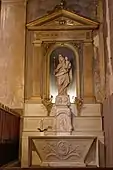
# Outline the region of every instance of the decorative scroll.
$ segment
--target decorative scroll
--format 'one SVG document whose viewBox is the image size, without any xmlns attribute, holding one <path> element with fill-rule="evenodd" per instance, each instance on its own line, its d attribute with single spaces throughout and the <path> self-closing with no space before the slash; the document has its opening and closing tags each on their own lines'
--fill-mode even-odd
<svg viewBox="0 0 113 170">
<path fill-rule="evenodd" d="M 41 149 L 46 153 L 46 157 L 45 159 L 47 160 L 51 157 L 55 157 L 59 159 L 57 160 L 66 160 L 70 158 L 70 157 L 74 157 L 76 159 L 80 159 L 81 157 L 82 152 L 81 154 L 81 152 L 80 145 L 76 145 L 75 147 L 71 146 L 73 145 L 71 144 L 67 141 L 64 141 L 63 140 L 59 141 L 59 142 L 55 144 L 53 141 L 53 143 L 51 142 L 52 143 L 48 143 Z"/>
</svg>

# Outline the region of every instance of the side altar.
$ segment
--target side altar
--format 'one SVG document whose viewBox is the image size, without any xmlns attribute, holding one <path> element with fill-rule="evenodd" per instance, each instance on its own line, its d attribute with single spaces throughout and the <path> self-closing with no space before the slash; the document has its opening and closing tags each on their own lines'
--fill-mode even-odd
<svg viewBox="0 0 113 170">
<path fill-rule="evenodd" d="M 98 44 L 99 36 L 99 23 L 90 19 L 81 16 L 66 8 L 63 0 L 62 2 L 46 15 L 31 22 L 26 25 L 27 29 L 27 39 L 30 40 L 26 42 L 26 64 L 25 77 L 26 81 L 25 88 L 25 105 L 24 114 L 22 122 L 21 165 L 23 167 L 41 166 L 52 167 L 60 166 L 61 167 L 84 167 L 88 166 L 95 167 L 104 167 L 104 136 L 102 123 L 101 108 L 102 93 L 101 88 L 98 86 L 96 77 L 98 72 L 97 66 L 100 63 L 96 62 L 96 68 L 94 62 L 96 60 L 101 56 L 97 52 L 99 48 Z M 31 52 L 29 53 L 29 48 Z"/>
</svg>

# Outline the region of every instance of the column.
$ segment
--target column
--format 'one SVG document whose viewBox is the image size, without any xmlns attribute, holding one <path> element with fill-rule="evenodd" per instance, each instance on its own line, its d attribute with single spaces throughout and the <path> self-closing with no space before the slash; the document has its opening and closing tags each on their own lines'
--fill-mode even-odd
<svg viewBox="0 0 113 170">
<path fill-rule="evenodd" d="M 26 14 L 26 0 L 2 0 L 1 5 L 1 29 L 0 36 L 1 40 L 0 55 L 0 79 L 1 83 L 0 84 L 0 101 L 6 105 L 12 108 L 21 109 L 23 108 L 24 98 L 24 72 L 25 44 L 25 34 Z"/>
<path fill-rule="evenodd" d="M 83 53 L 83 69 L 84 85 L 84 102 L 87 103 L 93 103 L 94 101 L 93 82 L 93 46 L 91 42 L 86 42 L 85 44 L 84 42 Z"/>
<path fill-rule="evenodd" d="M 35 41 L 34 46 L 33 52 L 33 56 L 32 60 L 33 58 L 32 62 L 33 60 L 32 64 L 33 62 L 32 67 L 32 79 L 33 77 L 32 82 L 32 95 L 31 99 L 37 101 L 37 103 L 41 103 L 42 87 L 42 80 L 43 76 L 42 78 L 43 73 L 43 69 L 41 68 L 43 68 L 42 63 L 42 52 L 41 41 Z"/>
</svg>

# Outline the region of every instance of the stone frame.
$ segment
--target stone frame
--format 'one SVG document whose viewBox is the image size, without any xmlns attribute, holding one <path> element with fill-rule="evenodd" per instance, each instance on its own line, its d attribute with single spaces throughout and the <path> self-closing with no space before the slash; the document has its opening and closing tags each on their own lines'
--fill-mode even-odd
<svg viewBox="0 0 113 170">
<path fill-rule="evenodd" d="M 34 36 L 33 45 L 33 54 L 32 61 L 34 61 L 32 65 L 31 64 L 32 78 L 32 90 L 30 97 L 31 96 L 28 100 L 34 100 L 38 102 L 36 103 L 41 103 L 42 99 L 47 98 L 49 98 L 49 81 L 48 76 L 49 64 L 47 65 L 49 61 L 47 56 L 49 55 L 49 51 L 53 50 L 56 46 L 60 45 L 69 46 L 75 53 L 80 50 L 81 55 L 84 55 L 84 50 L 86 43 L 89 49 L 90 50 L 92 59 L 89 63 L 92 64 L 93 56 L 93 30 L 99 27 L 99 23 L 85 18 L 78 15 L 72 12 L 66 11 L 68 10 L 61 9 L 60 11 L 54 12 L 27 24 L 27 29 L 32 32 Z M 85 93 L 84 83 L 84 79 L 86 79 L 83 74 L 80 79 L 80 77 L 78 73 L 77 75 L 77 96 L 83 98 L 87 97 L 91 99 L 88 100 L 94 100 L 90 98 L 94 98 L 93 85 L 92 76 L 93 78 L 93 72 L 91 71 L 90 79 L 91 87 L 91 91 L 88 95 L 86 90 L 86 92 Z M 60 20 L 61 17 L 65 19 L 66 20 L 70 20 L 75 24 L 71 26 L 69 25 L 61 24 L 54 22 L 57 20 L 55 19 Z M 80 71 L 79 67 L 80 67 L 80 61 L 77 61 L 78 69 Z M 83 57 L 82 59 L 82 61 L 81 62 L 85 62 L 84 61 Z M 53 24 L 55 24 L 54 28 L 53 29 Z M 83 63 L 82 68 L 84 67 L 84 63 Z M 82 73 L 82 75 L 84 71 L 83 69 Z M 40 72 L 43 70 L 43 73 Z M 89 66 L 92 67 L 91 65 Z"/>
</svg>

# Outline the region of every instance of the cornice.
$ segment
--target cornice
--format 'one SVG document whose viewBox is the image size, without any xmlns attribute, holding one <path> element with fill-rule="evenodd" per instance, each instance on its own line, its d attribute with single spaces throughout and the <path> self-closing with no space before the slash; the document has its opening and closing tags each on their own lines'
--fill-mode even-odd
<svg viewBox="0 0 113 170">
<path fill-rule="evenodd" d="M 1 3 L 12 4 L 27 3 L 28 0 L 1 0 Z"/>
</svg>

